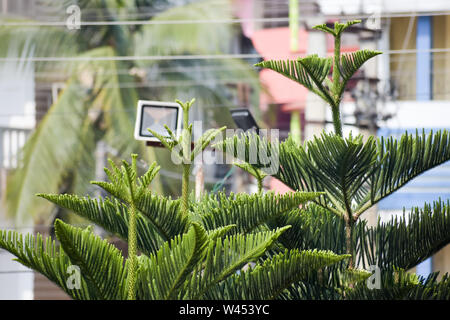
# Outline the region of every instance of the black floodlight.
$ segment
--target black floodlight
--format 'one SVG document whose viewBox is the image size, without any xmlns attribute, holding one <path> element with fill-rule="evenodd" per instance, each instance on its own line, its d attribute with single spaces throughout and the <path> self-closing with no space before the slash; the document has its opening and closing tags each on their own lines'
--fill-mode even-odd
<svg viewBox="0 0 450 320">
<path fill-rule="evenodd" d="M 259 128 L 255 120 L 252 115 L 248 109 L 234 109 L 230 110 L 231 115 L 238 128 L 242 129 L 243 131 L 254 130 L 255 130 L 258 135 L 259 131 Z"/>
<path fill-rule="evenodd" d="M 154 143 L 160 141 L 146 129 L 151 129 L 157 133 L 165 137 L 169 137 L 164 125 L 167 125 L 177 137 L 181 131 L 182 121 L 182 115 L 183 111 L 179 103 L 169 102 L 138 100 L 137 114 L 135 128 L 135 139 Z"/>
</svg>

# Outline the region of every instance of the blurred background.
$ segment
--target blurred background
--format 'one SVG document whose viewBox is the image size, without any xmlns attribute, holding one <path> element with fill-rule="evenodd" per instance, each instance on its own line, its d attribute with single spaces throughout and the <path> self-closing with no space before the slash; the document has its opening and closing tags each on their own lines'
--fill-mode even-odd
<svg viewBox="0 0 450 320">
<path fill-rule="evenodd" d="M 325 130 L 332 131 L 330 109 L 318 98 L 299 85 L 269 70 L 259 70 L 252 65 L 264 59 L 292 59 L 313 53 L 323 56 L 332 55 L 333 43 L 331 36 L 312 29 L 313 25 L 358 19 L 363 22 L 348 29 L 342 40 L 342 50 L 375 49 L 384 53 L 369 61 L 349 82 L 342 107 L 344 133 L 383 136 L 400 136 L 404 131 L 450 129 L 450 0 L 420 0 L 215 0 L 192 1 L 184 0 L 0 0 L 0 194 L 2 201 L 0 212 L 0 228 L 52 235 L 52 223 L 58 217 L 80 226 L 87 223 L 35 196 L 36 193 L 75 193 L 81 195 L 101 196 L 101 191 L 88 183 L 92 180 L 103 180 L 107 158 L 130 160 L 130 152 L 136 152 L 142 160 L 138 166 L 143 172 L 151 160 L 161 164 L 160 174 L 152 187 L 157 192 L 178 197 L 182 171 L 171 163 L 167 150 L 147 146 L 133 137 L 137 101 L 141 99 L 167 101 L 197 99 L 190 119 L 203 121 L 203 130 L 220 126 L 237 127 L 229 113 L 234 108 L 248 108 L 261 128 L 278 128 L 281 141 L 290 133 L 300 140 L 307 140 Z M 402 213 L 406 209 L 442 198 L 450 199 L 450 164 L 446 163 L 422 175 L 366 213 L 364 217 L 372 224 Z M 0 299 L 66 299 L 65 295 L 41 276 L 12 261 L 12 256 L 0 249 Z M 257 183 L 240 169 L 224 164 L 202 166 L 206 192 L 255 192 Z M 450 272 L 450 250 L 448 246 L 412 271 L 422 275 L 435 271 Z M 264 188 L 286 193 L 288 188 L 275 179 L 266 178 Z M 197 167 L 190 178 L 194 184 Z M 213 150 L 205 150 L 206 156 L 212 156 Z"/>
</svg>

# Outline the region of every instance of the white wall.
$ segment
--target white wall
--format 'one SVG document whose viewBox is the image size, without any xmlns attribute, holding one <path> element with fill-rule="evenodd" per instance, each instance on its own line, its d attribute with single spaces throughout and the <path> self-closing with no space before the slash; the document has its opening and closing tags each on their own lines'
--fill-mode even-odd
<svg viewBox="0 0 450 320">
<path fill-rule="evenodd" d="M 14 62 L 0 63 L 0 127 L 12 128 L 31 129 L 35 126 L 34 80 L 34 68 L 32 63 L 23 60 L 19 62 Z M 33 282 L 34 278 L 32 273 L 28 272 L 26 268 L 11 259 L 15 258 L 5 251 L 0 249 L 0 299 L 33 299 Z M 3 153 L 14 152 L 18 149 L 14 146 L 10 146 L 12 140 L 4 139 L 3 135 L 0 135 L 5 149 L 0 150 L 0 156 L 2 156 L 0 163 L 0 171 L 5 164 L 3 156 L 8 157 Z M 5 218 L 4 209 L 0 207 L 0 229 L 8 229 L 13 227 L 13 222 Z M 8 56 L 13 57 L 20 57 L 13 45 L 7 44 L 10 46 Z M 22 57 L 31 56 L 32 50 L 26 46 Z M 32 229 L 19 229 L 18 231 L 26 233 L 30 233 L 34 230 Z M 32 225 L 30 220 L 26 225 Z M 23 144 L 24 140 L 17 143 Z"/>
<path fill-rule="evenodd" d="M 427 101 L 413 101 L 390 102 L 385 105 L 387 112 L 396 112 L 396 116 L 385 123 L 382 127 L 393 128 L 450 128 L 450 101 L 441 101 L 437 100 Z"/>
</svg>

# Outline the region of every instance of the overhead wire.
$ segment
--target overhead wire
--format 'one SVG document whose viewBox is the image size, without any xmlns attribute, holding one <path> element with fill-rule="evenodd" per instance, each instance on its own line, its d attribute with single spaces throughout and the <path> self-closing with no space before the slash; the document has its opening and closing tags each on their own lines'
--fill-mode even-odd
<svg viewBox="0 0 450 320">
<path fill-rule="evenodd" d="M 228 54 L 202 54 L 180 55 L 154 55 L 132 56 L 128 55 L 120 56 L 102 56 L 96 57 L 80 56 L 64 57 L 66 56 L 56 57 L 30 57 L 26 58 L 20 57 L 4 57 L 0 58 L 0 62 L 77 62 L 100 61 L 134 61 L 138 60 L 145 61 L 180 60 L 201 60 L 236 59 L 247 59 L 264 58 L 264 56 L 276 56 L 280 54 L 274 54 L 266 53 L 263 55 L 256 53 L 232 53 Z M 433 48 L 431 49 L 406 49 L 390 50 L 382 51 L 384 55 L 410 54 L 430 52 L 431 53 L 446 53 L 450 52 L 450 48 Z"/>
<path fill-rule="evenodd" d="M 63 112 L 55 111 L 48 113 L 45 111 L 37 111 L 33 113 L 24 113 L 20 112 L 3 114 L 0 113 L 0 117 L 26 116 L 30 117 L 44 115 L 52 116 L 52 117 L 56 116 L 65 117 L 65 116 L 69 117 L 76 114 L 78 115 L 80 113 L 75 111 L 74 112 L 66 111 Z M 132 108 L 126 108 L 122 109 L 114 108 L 110 108 L 101 112 L 108 113 L 135 113 L 134 107 Z M 228 104 L 230 105 L 221 104 L 223 105 L 216 104 L 205 106 L 203 107 L 210 108 L 236 108 L 236 105 Z M 410 94 L 401 94 L 401 100 L 396 101 L 408 101 L 408 98 L 414 99 L 419 92 L 415 92 Z M 450 95 L 450 91 L 436 91 L 432 94 L 439 95 Z M 319 105 L 317 106 L 324 104 L 320 101 L 310 101 L 311 105 Z M 346 102 L 351 102 L 350 100 Z"/>
<path fill-rule="evenodd" d="M 257 18 L 254 17 L 250 18 L 241 18 L 213 19 L 160 20 L 118 20 L 112 21 L 108 20 L 98 21 L 80 21 L 80 26 L 103 26 L 126 25 L 160 25 L 183 24 L 235 24 L 249 22 L 267 23 L 272 22 L 289 22 L 289 17 L 268 17 Z M 332 15 L 323 15 L 322 18 L 331 20 L 343 18 L 349 20 L 359 19 L 362 20 L 374 17 L 375 16 L 380 19 L 387 18 L 413 17 L 430 16 L 443 16 L 450 15 L 450 11 L 441 11 L 439 12 L 420 12 L 396 13 L 364 14 Z M 19 21 L 5 21 L 0 23 L 0 26 L 29 27 L 66 27 L 67 23 L 66 21 L 31 21 L 27 22 Z M 304 14 L 298 17 L 299 22 L 307 22 L 309 18 L 317 18 L 317 15 L 310 15 Z M 80 12 L 84 12 L 82 8 Z"/>
</svg>

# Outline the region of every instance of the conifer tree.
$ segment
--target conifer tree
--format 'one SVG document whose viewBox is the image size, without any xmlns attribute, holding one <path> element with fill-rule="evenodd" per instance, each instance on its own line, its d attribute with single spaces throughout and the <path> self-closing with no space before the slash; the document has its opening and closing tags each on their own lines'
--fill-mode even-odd
<svg viewBox="0 0 450 320">
<path fill-rule="evenodd" d="M 365 62 L 382 52 L 362 49 L 352 53 L 340 54 L 341 35 L 349 26 L 361 22 L 356 20 L 345 23 L 336 22 L 333 29 L 324 24 L 313 27 L 334 36 L 334 56 L 325 58 L 311 55 L 295 60 L 273 60 L 261 62 L 257 66 L 273 70 L 304 86 L 325 101 L 331 107 L 334 129 L 333 133 L 324 133 L 299 146 L 292 137 L 281 143 L 272 143 L 253 134 L 228 139 L 215 146 L 221 150 L 231 152 L 242 161 L 249 161 L 249 145 L 256 145 L 279 155 L 279 170 L 273 175 L 295 191 L 321 191 L 325 193 L 313 200 L 313 204 L 301 215 L 286 213 L 280 216 L 272 226 L 289 224 L 293 226 L 281 236 L 279 241 L 288 248 L 331 250 L 336 253 L 345 253 L 352 256 L 342 264 L 340 270 L 352 271 L 354 275 L 365 269 L 375 268 L 381 272 L 381 288 L 374 290 L 362 282 L 353 284 L 354 279 L 333 272 L 329 273 L 330 278 L 324 280 L 324 274 L 318 274 L 314 281 L 299 285 L 291 292 L 293 297 L 332 298 L 340 297 L 351 298 L 399 299 L 406 298 L 450 298 L 450 283 L 446 273 L 438 283 L 437 272 L 425 279 L 406 272 L 438 251 L 450 242 L 450 200 L 437 199 L 433 204 L 424 204 L 424 208 L 413 208 L 410 213 L 404 212 L 403 216 L 384 223 L 379 220 L 376 226 L 370 228 L 360 216 L 378 202 L 391 194 L 422 173 L 450 160 L 450 138 L 447 130 L 426 133 L 403 134 L 400 139 L 370 137 L 364 142 L 362 135 L 343 137 L 340 106 L 345 87 L 348 81 Z M 264 169 L 265 164 L 261 162 L 248 164 L 256 169 Z M 247 152 L 237 153 L 245 147 Z"/>
</svg>

